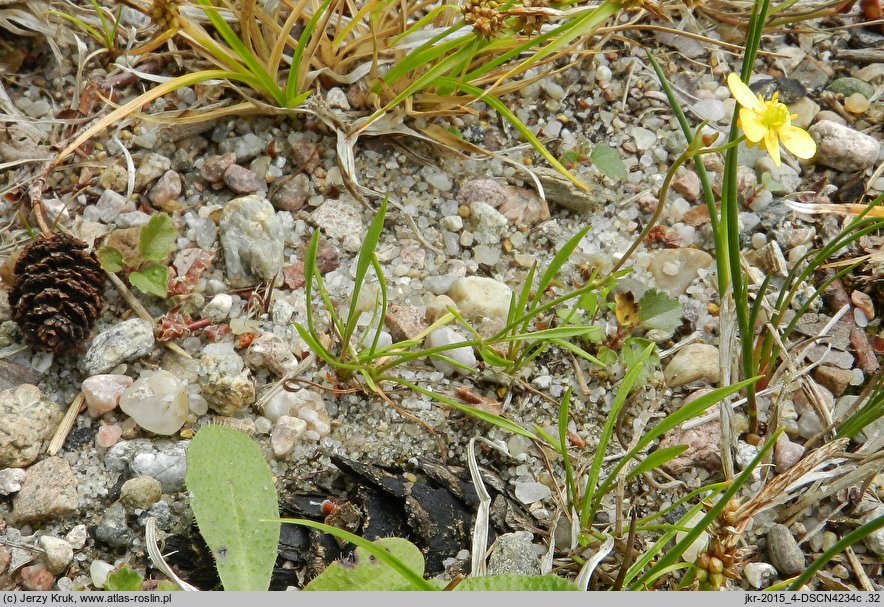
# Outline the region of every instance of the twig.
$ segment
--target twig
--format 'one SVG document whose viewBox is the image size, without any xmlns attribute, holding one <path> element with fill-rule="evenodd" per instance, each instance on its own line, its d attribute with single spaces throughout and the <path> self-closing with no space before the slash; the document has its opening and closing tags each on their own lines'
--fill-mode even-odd
<svg viewBox="0 0 884 607">
<path fill-rule="evenodd" d="M 54 457 L 61 449 L 74 424 L 77 417 L 85 400 L 84 394 L 80 391 L 68 408 L 63 418 L 47 448 L 47 454 Z"/>
</svg>

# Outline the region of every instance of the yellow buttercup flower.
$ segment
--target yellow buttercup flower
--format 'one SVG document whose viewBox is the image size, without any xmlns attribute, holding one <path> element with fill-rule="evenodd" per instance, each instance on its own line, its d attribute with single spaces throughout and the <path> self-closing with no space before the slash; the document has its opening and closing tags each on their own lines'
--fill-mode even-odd
<svg viewBox="0 0 884 607">
<path fill-rule="evenodd" d="M 803 159 L 812 158 L 816 152 L 816 144 L 810 135 L 802 129 L 791 124 L 792 119 L 798 118 L 796 114 L 790 114 L 787 106 L 779 102 L 777 92 L 770 101 L 765 101 L 761 95 L 755 95 L 736 73 L 731 73 L 726 80 L 733 96 L 741 106 L 739 113 L 739 126 L 751 144 L 758 144 L 762 141 L 777 167 L 781 164 L 779 145 L 781 141 L 786 149 L 797 157 Z"/>
</svg>

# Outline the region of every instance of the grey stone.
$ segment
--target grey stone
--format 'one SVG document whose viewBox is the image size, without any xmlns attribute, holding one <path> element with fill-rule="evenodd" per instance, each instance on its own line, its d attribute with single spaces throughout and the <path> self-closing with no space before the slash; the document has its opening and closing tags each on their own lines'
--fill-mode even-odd
<svg viewBox="0 0 884 607">
<path fill-rule="evenodd" d="M 774 457 L 775 469 L 777 473 L 781 474 L 792 468 L 803 456 L 805 452 L 805 448 L 801 445 L 791 441 L 786 434 L 781 434 L 776 443 L 774 449 Z"/>
<path fill-rule="evenodd" d="M 121 213 L 135 211 L 135 205 L 124 196 L 110 189 L 106 189 L 95 203 L 95 207 L 98 219 L 106 223 L 114 222 Z"/>
<path fill-rule="evenodd" d="M 290 178 L 284 180 L 279 186 L 274 188 L 270 196 L 270 200 L 274 207 L 280 210 L 290 212 L 296 212 L 305 206 L 307 199 L 313 194 L 312 184 L 308 176 L 302 173 L 298 173 Z"/>
<path fill-rule="evenodd" d="M 258 177 L 256 173 L 236 164 L 232 164 L 226 169 L 223 176 L 224 183 L 230 190 L 237 194 L 250 194 L 256 192 L 261 189 L 264 184 Z"/>
<path fill-rule="evenodd" d="M 808 131 L 817 143 L 818 149 L 815 159 L 817 163 L 837 170 L 847 172 L 862 171 L 872 166 L 878 159 L 880 144 L 875 138 L 843 125 L 827 120 L 821 120 L 812 126 Z"/>
<path fill-rule="evenodd" d="M 228 282 L 235 287 L 242 287 L 265 281 L 271 281 L 281 272 L 283 264 L 284 236 L 281 224 L 278 220 L 271 204 L 260 195 L 248 195 L 231 200 L 223 209 L 220 221 L 220 237 L 226 265 Z"/>
<path fill-rule="evenodd" d="M 865 537 L 863 540 L 867 548 L 879 556 L 884 556 L 884 528 L 880 528 Z M 874 519 L 884 516 L 884 505 L 878 503 L 876 507 L 863 517 L 863 524 L 867 523 Z"/>
<path fill-rule="evenodd" d="M 547 498 L 551 493 L 550 487 L 535 481 L 519 481 L 515 483 L 515 494 L 517 499 L 524 504 L 531 504 Z"/>
<path fill-rule="evenodd" d="M 270 437 L 271 446 L 275 459 L 284 459 L 291 453 L 298 441 L 307 432 L 307 422 L 297 417 L 283 415 L 278 418 L 271 432 Z"/>
<path fill-rule="evenodd" d="M 280 377 L 284 376 L 297 365 L 297 361 L 288 345 L 283 339 L 270 332 L 263 334 L 250 345 L 244 356 L 244 360 L 247 366 L 255 371 L 264 367 Z"/>
<path fill-rule="evenodd" d="M 782 192 L 788 193 L 792 193 L 799 190 L 801 182 L 801 177 L 796 171 L 786 164 L 781 164 L 778 168 L 769 156 L 763 156 L 755 165 L 756 171 L 760 179 L 764 173 L 768 173 L 773 180 L 782 186 Z"/>
<path fill-rule="evenodd" d="M 661 440 L 658 448 L 662 449 L 684 444 L 688 447 L 683 453 L 665 463 L 663 467 L 667 472 L 677 475 L 689 469 L 700 467 L 713 472 L 721 470 L 720 448 L 721 432 L 720 422 L 715 420 L 690 429 L 676 428 L 666 433 Z"/>
<path fill-rule="evenodd" d="M 134 537 L 134 533 L 128 528 L 126 513 L 125 509 L 121 503 L 116 502 L 105 510 L 98 525 L 96 526 L 95 535 L 96 540 L 100 541 L 114 548 L 124 547 L 129 545 Z"/>
<path fill-rule="evenodd" d="M 152 324 L 139 318 L 133 318 L 122 322 L 96 336 L 90 345 L 80 364 L 82 370 L 88 375 L 94 375 L 106 373 L 121 363 L 137 359 L 150 353 L 153 349 L 155 341 Z"/>
<path fill-rule="evenodd" d="M 364 233 L 360 207 L 356 202 L 349 199 L 342 198 L 340 199 L 327 199 L 312 213 L 311 218 L 327 237 L 343 241 L 346 237 L 354 235 L 361 239 Z"/>
<path fill-rule="evenodd" d="M 162 486 L 160 482 L 154 478 L 147 476 L 139 476 L 128 480 L 124 482 L 120 490 L 120 502 L 129 508 L 147 510 L 162 498 Z"/>
<path fill-rule="evenodd" d="M 252 159 L 264 152 L 266 145 L 263 140 L 253 133 L 247 133 L 243 136 L 226 139 L 220 143 L 219 148 L 222 152 L 226 153 L 233 152 L 236 157 L 236 161 L 241 163 Z"/>
<path fill-rule="evenodd" d="M 482 201 L 476 201 L 470 204 L 470 220 L 474 227 L 474 233 L 477 241 L 482 244 L 494 244 L 498 246 L 502 235 L 508 226 L 508 222 L 507 218 L 490 205 Z"/>
<path fill-rule="evenodd" d="M 787 576 L 795 575 L 804 570 L 805 562 L 804 553 L 788 528 L 780 524 L 774 524 L 770 529 L 767 536 L 768 542 L 768 555 L 772 564 L 780 574 Z"/>
<path fill-rule="evenodd" d="M 534 550 L 532 542 L 533 537 L 531 533 L 526 531 L 518 531 L 518 532 L 503 534 L 496 539 L 488 562 L 488 575 L 514 574 L 519 575 L 541 575 L 540 560 Z"/>
<path fill-rule="evenodd" d="M 105 454 L 105 462 L 108 468 L 115 471 L 124 472 L 131 471 L 132 476 L 149 476 L 160 482 L 164 493 L 174 493 L 183 489 L 186 466 L 185 453 L 188 441 L 136 439 L 117 443 Z"/>
<path fill-rule="evenodd" d="M 689 248 L 678 248 L 676 249 L 665 249 L 654 252 L 651 260 L 648 269 L 654 277 L 658 288 L 668 291 L 672 295 L 680 295 L 685 293 L 688 287 L 698 276 L 700 270 L 710 268 L 714 262 L 712 256 L 701 250 Z"/>
<path fill-rule="evenodd" d="M 221 155 L 213 155 L 206 158 L 200 170 L 200 175 L 207 181 L 211 183 L 218 183 L 222 181 L 227 168 L 236 162 L 236 156 L 233 152 Z"/>
<path fill-rule="evenodd" d="M 148 197 L 154 206 L 166 210 L 175 210 L 173 204 L 182 193 L 182 181 L 180 175 L 174 171 L 170 170 L 165 172 L 159 180 L 154 184 L 149 193 Z"/>
<path fill-rule="evenodd" d="M 12 518 L 17 524 L 37 522 L 64 517 L 76 511 L 78 503 L 77 498 L 77 481 L 67 461 L 59 457 L 49 457 L 29 467 L 20 491 L 14 496 Z"/>
<path fill-rule="evenodd" d="M 497 181 L 492 179 L 474 179 L 464 183 L 458 192 L 456 199 L 462 204 L 469 205 L 476 201 L 482 201 L 496 208 L 504 204 L 508 198 L 505 186 Z"/>
<path fill-rule="evenodd" d="M 720 372 L 719 351 L 715 346 L 699 343 L 687 345 L 678 351 L 666 367 L 664 371 L 664 379 L 670 388 L 678 387 L 698 380 L 702 380 L 712 385 L 718 381 Z"/>
<path fill-rule="evenodd" d="M 60 408 L 53 402 L 37 387 L 29 384 L 23 384 L 17 387 L 0 392 L 0 467 L 24 467 L 35 461 L 43 446 L 43 442 L 52 436 L 62 416 Z"/>
</svg>

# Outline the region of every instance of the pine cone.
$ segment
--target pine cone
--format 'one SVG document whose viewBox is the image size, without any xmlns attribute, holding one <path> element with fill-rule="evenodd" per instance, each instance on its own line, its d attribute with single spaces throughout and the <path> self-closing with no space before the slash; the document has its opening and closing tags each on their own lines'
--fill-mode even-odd
<svg viewBox="0 0 884 607">
<path fill-rule="evenodd" d="M 13 311 L 13 318 L 19 325 L 30 345 L 38 349 L 58 352 L 77 347 L 88 335 L 101 312 L 104 274 L 94 254 L 86 252 L 87 245 L 79 240 L 61 233 L 41 236 L 24 248 L 15 266 L 16 282 L 9 294 L 9 301 Z"/>
</svg>

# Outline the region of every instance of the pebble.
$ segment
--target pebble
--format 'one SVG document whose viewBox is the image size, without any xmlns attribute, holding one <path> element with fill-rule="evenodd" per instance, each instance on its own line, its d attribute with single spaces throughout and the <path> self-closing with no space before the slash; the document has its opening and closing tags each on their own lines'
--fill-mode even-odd
<svg viewBox="0 0 884 607">
<path fill-rule="evenodd" d="M 121 395 L 125 389 L 132 385 L 134 380 L 130 377 L 125 375 L 118 375 L 99 374 L 90 377 L 83 381 L 81 387 L 90 417 L 97 418 L 113 410 L 118 406 Z"/>
<path fill-rule="evenodd" d="M 226 139 L 220 142 L 219 149 L 225 153 L 234 152 L 237 161 L 241 163 L 252 159 L 263 153 L 266 149 L 266 145 L 263 140 L 253 133 L 247 133 L 243 136 Z"/>
<path fill-rule="evenodd" d="M 263 412 L 264 416 L 274 422 L 285 416 L 296 417 L 306 422 L 307 426 L 304 436 L 309 440 L 317 441 L 329 434 L 331 430 L 330 418 L 322 395 L 312 390 L 303 389 L 296 392 L 282 391 L 274 395 L 267 404 Z"/>
<path fill-rule="evenodd" d="M 285 180 L 271 192 L 270 200 L 274 207 L 279 210 L 289 212 L 296 212 L 303 208 L 307 201 L 314 193 L 310 179 L 304 173 L 299 173 Z"/>
<path fill-rule="evenodd" d="M 792 125 L 806 130 L 812 123 L 821 110 L 820 106 L 807 96 L 788 106 L 790 113 L 798 116 L 792 120 Z"/>
<path fill-rule="evenodd" d="M 432 324 L 447 313 L 449 308 L 457 309 L 457 305 L 451 298 L 446 295 L 436 295 L 427 306 L 425 312 L 425 318 L 426 322 Z"/>
<path fill-rule="evenodd" d="M 809 132 L 817 143 L 818 149 L 815 159 L 821 165 L 845 172 L 862 171 L 872 166 L 878 159 L 880 144 L 875 138 L 848 127 L 829 120 L 822 120 L 810 127 Z"/>
<path fill-rule="evenodd" d="M 128 415 L 141 427 L 156 434 L 167 435 L 175 434 L 185 423 L 189 410 L 185 384 L 173 373 L 162 369 L 152 372 L 146 372 L 121 394 L 120 409 Z"/>
<path fill-rule="evenodd" d="M 135 191 L 142 191 L 148 184 L 153 182 L 171 168 L 171 160 L 168 158 L 159 154 L 152 153 L 148 153 L 143 156 L 139 165 L 135 173 Z"/>
<path fill-rule="evenodd" d="M 164 493 L 174 493 L 180 491 L 184 485 L 184 478 L 186 467 L 185 453 L 189 441 L 160 441 L 142 438 L 118 443 L 106 453 L 105 460 L 108 469 L 122 472 L 131 471 L 132 476 L 146 476 L 154 478 L 160 482 Z"/>
<path fill-rule="evenodd" d="M 551 490 L 547 485 L 534 481 L 517 481 L 515 484 L 515 496 L 522 504 L 531 504 L 545 499 L 551 495 Z"/>
<path fill-rule="evenodd" d="M 712 472 L 717 472 L 721 470 L 720 448 L 721 430 L 719 420 L 715 420 L 687 430 L 680 428 L 676 428 L 666 433 L 662 438 L 659 444 L 659 449 L 680 445 L 687 445 L 687 449 L 676 457 L 663 464 L 663 468 L 671 474 L 677 475 L 689 469 L 700 467 Z"/>
<path fill-rule="evenodd" d="M 233 416 L 255 402 L 256 396 L 255 387 L 252 381 L 243 375 L 216 377 L 201 382 L 201 393 L 207 402 L 209 408 L 221 416 Z"/>
<path fill-rule="evenodd" d="M 459 312 L 468 320 L 487 318 L 503 322 L 507 318 L 512 292 L 509 286 L 499 281 L 484 277 L 471 276 L 458 278 L 453 282 L 448 292 L 448 296 L 454 301 Z"/>
<path fill-rule="evenodd" d="M 510 223 L 520 226 L 524 225 L 531 226 L 545 221 L 550 218 L 550 211 L 546 200 L 542 198 L 532 189 L 510 186 L 506 186 L 504 190 L 506 195 L 506 200 L 496 208 Z"/>
<path fill-rule="evenodd" d="M 231 200 L 223 209 L 220 221 L 220 238 L 227 270 L 226 277 L 232 287 L 245 287 L 264 281 L 271 281 L 281 272 L 283 264 L 284 236 L 282 227 L 271 204 L 260 195 L 248 195 Z"/>
<path fill-rule="evenodd" d="M 684 562 L 695 563 L 700 553 L 704 551 L 707 547 L 709 542 L 709 533 L 702 531 L 684 551 L 681 558 Z M 689 519 L 685 525 L 689 529 L 697 526 L 705 515 L 705 512 L 697 512 Z M 684 530 L 680 530 L 676 532 L 675 541 L 680 542 L 687 536 L 688 531 Z"/>
<path fill-rule="evenodd" d="M 87 529 L 85 524 L 78 524 L 69 531 L 65 537 L 65 540 L 71 545 L 74 550 L 80 550 L 85 546 L 88 535 Z"/>
<path fill-rule="evenodd" d="M 95 529 L 94 535 L 96 540 L 104 543 L 113 548 L 117 548 L 128 546 L 131 542 L 134 536 L 133 532 L 129 528 L 127 524 L 127 517 L 125 509 L 120 502 L 116 502 L 105 509 L 98 524 Z"/>
<path fill-rule="evenodd" d="M 223 181 L 225 170 L 236 162 L 236 156 L 233 152 L 221 155 L 211 155 L 206 158 L 200 170 L 200 174 L 202 178 L 211 183 L 219 183 Z"/>
<path fill-rule="evenodd" d="M 63 539 L 51 536 L 41 536 L 38 541 L 38 546 L 44 550 L 43 557 L 47 568 L 55 574 L 62 574 L 73 559 L 73 548 L 70 543 Z"/>
<path fill-rule="evenodd" d="M 121 213 L 136 211 L 134 203 L 124 196 L 110 189 L 106 189 L 101 195 L 93 207 L 98 220 L 107 223 L 111 223 L 115 221 Z"/>
<path fill-rule="evenodd" d="M 162 486 L 160 482 L 154 478 L 147 476 L 139 476 L 127 480 L 123 484 L 120 490 L 120 502 L 125 506 L 131 509 L 138 509 L 147 510 L 162 498 Z"/>
<path fill-rule="evenodd" d="M 636 148 L 641 151 L 649 150 L 657 141 L 657 135 L 652 131 L 643 127 L 633 127 L 630 132 L 631 135 L 635 141 Z"/>
<path fill-rule="evenodd" d="M 664 371 L 664 378 L 669 388 L 675 388 L 698 380 L 702 380 L 710 384 L 718 383 L 720 373 L 719 352 L 716 347 L 708 344 L 695 343 L 690 344 L 679 350 L 667 365 Z"/>
<path fill-rule="evenodd" d="M 339 87 L 331 87 L 326 94 L 326 102 L 328 107 L 347 111 L 351 109 L 351 107 L 345 92 Z"/>
<path fill-rule="evenodd" d="M 407 306 L 395 304 L 390 304 L 384 322 L 393 340 L 398 341 L 406 340 L 415 338 L 426 329 L 428 325 L 424 321 L 425 313 L 413 306 Z"/>
<path fill-rule="evenodd" d="M 678 248 L 674 249 L 665 249 L 653 252 L 648 269 L 654 277 L 658 288 L 669 292 L 669 294 L 675 296 L 684 294 L 689 286 L 699 275 L 699 270 L 712 267 L 713 259 L 711 255 L 698 249 L 686 248 Z"/>
<path fill-rule="evenodd" d="M 94 338 L 80 364 L 81 369 L 88 375 L 96 375 L 106 373 L 121 363 L 131 361 L 146 355 L 152 351 L 155 342 L 152 324 L 139 318 L 133 318 L 122 322 L 102 332 Z"/>
<path fill-rule="evenodd" d="M 431 357 L 430 361 L 434 368 L 447 376 L 457 374 L 466 375 L 476 368 L 477 362 L 471 346 L 462 346 L 462 347 L 446 349 L 440 353 L 468 368 L 462 369 L 442 360 Z M 425 348 L 433 348 L 442 347 L 466 341 L 466 337 L 459 332 L 449 327 L 440 327 L 430 332 L 425 341 Z"/>
<path fill-rule="evenodd" d="M 180 175 L 174 171 L 170 170 L 165 172 L 159 180 L 154 185 L 149 192 L 148 197 L 152 204 L 158 208 L 170 211 L 176 210 L 172 203 L 176 201 L 181 194 L 182 190 L 182 181 Z"/>
<path fill-rule="evenodd" d="M 464 205 L 468 206 L 477 201 L 485 202 L 495 208 L 499 208 L 506 203 L 508 196 L 505 185 L 493 179 L 474 179 L 464 183 L 461 187 L 456 196 L 457 201 Z"/>
<path fill-rule="evenodd" d="M 680 174 L 678 178 L 673 181 L 672 188 L 687 200 L 692 202 L 697 200 L 700 194 L 701 188 L 701 184 L 698 176 L 694 171 L 688 170 Z"/>
<path fill-rule="evenodd" d="M 23 468 L 6 468 L 1 470 L 0 471 L 0 495 L 7 496 L 17 492 L 21 489 L 21 484 L 27 474 Z"/>
<path fill-rule="evenodd" d="M 114 565 L 96 559 L 91 562 L 89 569 L 92 586 L 97 589 L 102 589 L 106 583 L 108 575 L 114 570 Z"/>
<path fill-rule="evenodd" d="M 775 523 L 770 529 L 767 535 L 768 543 L 767 551 L 772 564 L 781 575 L 788 576 L 793 576 L 804 570 L 805 562 L 805 555 L 787 526 Z"/>
<path fill-rule="evenodd" d="M 233 297 L 226 293 L 221 293 L 213 297 L 204 307 L 201 312 L 201 317 L 211 320 L 212 322 L 219 323 L 226 320 L 232 308 L 233 302 Z"/>
<path fill-rule="evenodd" d="M 531 532 L 525 531 L 518 531 L 498 536 L 493 546 L 488 561 L 487 574 L 491 576 L 507 574 L 532 576 L 541 575 L 540 563 L 532 542 L 533 536 Z"/>
<path fill-rule="evenodd" d="M 354 235 L 361 239 L 364 232 L 360 207 L 355 202 L 348 198 L 327 199 L 311 214 L 311 221 L 318 226 L 326 237 L 343 241 L 349 236 Z"/>
<path fill-rule="evenodd" d="M 121 426 L 117 424 L 111 424 L 109 425 L 102 425 L 97 431 L 95 439 L 95 447 L 103 449 L 108 449 L 115 445 L 118 442 L 122 435 L 123 431 Z"/>
<path fill-rule="evenodd" d="M 236 164 L 228 166 L 223 175 L 223 180 L 226 186 L 232 191 L 237 194 L 251 194 L 261 189 L 264 184 L 253 171 Z"/>
<path fill-rule="evenodd" d="M 813 375 L 815 380 L 821 385 L 827 388 L 836 397 L 841 396 L 853 378 L 853 374 L 851 370 L 827 365 L 821 365 L 814 370 Z"/>
<path fill-rule="evenodd" d="M 853 114 L 863 114 L 869 109 L 870 103 L 866 97 L 859 93 L 854 93 L 847 97 L 844 102 L 844 106 L 845 110 Z"/>
<path fill-rule="evenodd" d="M 764 155 L 755 163 L 755 169 L 760 179 L 764 173 L 768 173 L 773 180 L 781 185 L 783 192 L 791 193 L 799 190 L 801 183 L 801 176 L 791 167 L 783 163 L 778 168 L 768 155 Z"/>
<path fill-rule="evenodd" d="M 263 334 L 251 343 L 243 358 L 246 365 L 255 371 L 264 368 L 281 377 L 287 375 L 298 363 L 286 342 L 275 334 L 267 332 Z"/>
<path fill-rule="evenodd" d="M 275 424 L 270 434 L 271 447 L 276 459 L 284 459 L 290 455 L 300 438 L 304 436 L 307 430 L 307 422 L 297 417 L 283 415 L 277 419 Z"/>
<path fill-rule="evenodd" d="M 865 537 L 863 540 L 867 548 L 879 556 L 884 556 L 884 528 L 880 528 Z M 874 519 L 884 516 L 884 505 L 879 503 L 863 517 L 862 522 L 864 524 Z"/>
<path fill-rule="evenodd" d="M 104 169 L 99 177 L 99 185 L 107 190 L 111 190 L 122 193 L 128 188 L 128 173 L 125 167 L 115 164 L 111 164 Z"/>
<path fill-rule="evenodd" d="M 870 99 L 874 94 L 875 90 L 873 86 L 867 82 L 853 77 L 842 77 L 833 81 L 827 86 L 827 90 L 833 93 L 849 97 L 852 95 L 857 94 L 866 99 Z"/>
<path fill-rule="evenodd" d="M 759 590 L 770 586 L 777 578 L 777 569 L 772 565 L 765 562 L 752 562 L 745 565 L 744 570 L 744 576 L 752 587 Z"/>
<path fill-rule="evenodd" d="M 18 524 L 36 522 L 65 517 L 76 511 L 78 505 L 77 492 L 78 482 L 68 462 L 60 457 L 49 457 L 29 467 L 20 491 L 14 496 L 12 517 Z"/>
<path fill-rule="evenodd" d="M 25 589 L 35 591 L 49 591 L 55 582 L 55 577 L 42 563 L 28 566 L 22 568 L 20 572 L 22 583 Z"/>
<path fill-rule="evenodd" d="M 42 449 L 44 441 L 51 438 L 62 416 L 60 408 L 53 402 L 36 386 L 28 384 L 22 384 L 16 388 L 0 391 L 0 431 L 0 467 L 25 467 L 34 462 Z"/>
<path fill-rule="evenodd" d="M 478 242 L 484 244 L 494 244 L 499 247 L 500 238 L 508 226 L 508 219 L 489 204 L 482 201 L 476 201 L 470 204 L 470 221 L 474 227 L 474 234 Z"/>
<path fill-rule="evenodd" d="M 793 442 L 785 434 L 781 434 L 776 442 L 774 450 L 774 457 L 775 469 L 777 473 L 782 474 L 790 469 L 801 460 L 805 452 L 805 448 L 801 445 Z"/>
</svg>

